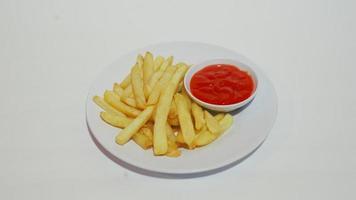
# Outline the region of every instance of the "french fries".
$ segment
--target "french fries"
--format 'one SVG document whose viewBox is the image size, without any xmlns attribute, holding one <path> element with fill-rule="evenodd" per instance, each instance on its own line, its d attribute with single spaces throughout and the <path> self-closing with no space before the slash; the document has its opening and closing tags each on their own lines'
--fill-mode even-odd
<svg viewBox="0 0 356 200">
<path fill-rule="evenodd" d="M 131 75 L 131 83 L 135 99 L 137 107 L 141 109 L 144 109 L 146 105 L 146 101 L 144 93 L 144 83 L 142 78 L 141 77 L 141 68 L 137 65 L 136 65 L 132 68 Z"/>
<path fill-rule="evenodd" d="M 129 106 L 125 104 L 120 101 L 120 97 L 115 94 L 114 92 L 110 91 L 106 91 L 104 94 L 104 98 L 106 102 L 107 102 L 116 109 L 121 112 L 127 115 L 127 116 L 134 117 L 138 116 L 140 114 L 140 110 L 137 109 Z"/>
<path fill-rule="evenodd" d="M 184 96 L 178 93 L 177 93 L 174 98 L 175 98 L 175 101 L 177 108 L 179 122 L 183 136 L 184 142 L 191 148 L 195 136 L 195 132 L 191 116 L 190 112 Z"/>
<path fill-rule="evenodd" d="M 103 120 L 104 121 L 109 124 L 116 127 L 120 128 L 124 128 L 128 126 L 133 120 L 132 118 L 129 118 L 125 116 L 114 115 L 107 112 L 102 112 L 101 111 L 100 116 Z"/>
<path fill-rule="evenodd" d="M 94 102 L 105 111 L 111 114 L 125 117 L 125 114 L 124 114 L 118 110 L 117 110 L 109 104 L 102 98 L 98 96 L 94 96 L 93 99 Z"/>
<path fill-rule="evenodd" d="M 143 63 L 143 82 L 146 84 L 148 84 L 149 80 L 154 72 L 154 63 L 153 56 L 150 52 L 146 52 Z"/>
<path fill-rule="evenodd" d="M 181 147 L 189 150 L 207 145 L 219 138 L 233 123 L 233 117 L 229 114 L 218 113 L 214 116 L 191 100 L 184 87 L 183 78 L 189 67 L 184 63 L 173 64 L 173 55 L 166 58 L 161 56 L 153 57 L 152 53 L 146 52 L 144 58 L 141 54 L 137 56 L 135 65 L 132 67 L 130 72 L 122 82 L 114 83 L 112 90 L 105 90 L 103 97 L 94 96 L 93 101 L 103 110 L 100 114 L 100 118 L 106 123 L 116 128 L 121 128 L 114 141 L 120 145 L 124 145 L 131 140 L 145 150 L 152 148 L 154 155 L 163 155 L 171 158 L 182 156 Z"/>
<path fill-rule="evenodd" d="M 206 122 L 208 128 L 210 132 L 214 134 L 218 134 L 219 133 L 221 128 L 218 121 L 207 111 L 204 111 Z"/>
<path fill-rule="evenodd" d="M 149 106 L 139 115 L 131 123 L 117 135 L 116 139 L 116 143 L 122 145 L 128 142 L 131 137 L 149 120 L 153 112 L 154 108 L 154 106 Z"/>
<path fill-rule="evenodd" d="M 190 105 L 192 105 L 192 114 L 194 118 L 195 126 L 195 127 L 197 130 L 201 130 L 205 124 L 205 121 L 203 109 L 197 104 L 194 102 Z"/>
</svg>

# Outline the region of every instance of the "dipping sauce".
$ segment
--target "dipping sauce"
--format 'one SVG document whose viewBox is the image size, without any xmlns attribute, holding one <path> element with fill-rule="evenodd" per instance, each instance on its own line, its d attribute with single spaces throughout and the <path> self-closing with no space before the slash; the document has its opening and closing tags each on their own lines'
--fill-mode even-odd
<svg viewBox="0 0 356 200">
<path fill-rule="evenodd" d="M 190 84 L 190 89 L 193 95 L 197 98 L 207 103 L 221 105 L 226 105 L 241 102 L 248 98 L 252 93 L 254 89 L 254 83 L 250 75 L 246 72 L 241 70 L 237 67 L 233 65 L 225 64 L 213 64 L 205 67 L 193 75 Z"/>
</svg>

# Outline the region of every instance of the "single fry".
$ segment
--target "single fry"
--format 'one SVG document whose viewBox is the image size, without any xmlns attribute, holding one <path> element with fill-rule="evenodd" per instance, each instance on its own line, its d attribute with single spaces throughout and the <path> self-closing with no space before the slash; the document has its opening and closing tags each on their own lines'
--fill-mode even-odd
<svg viewBox="0 0 356 200">
<path fill-rule="evenodd" d="M 133 117 L 135 117 L 139 115 L 141 111 L 137 109 L 127 105 L 124 103 L 120 101 L 120 99 L 114 92 L 110 91 L 106 91 L 104 94 L 104 99 L 112 106 L 116 109 L 120 111 L 128 116 Z"/>
<path fill-rule="evenodd" d="M 230 114 L 226 113 L 228 114 L 225 114 L 224 118 L 219 121 L 219 124 L 221 128 L 220 133 L 223 133 L 224 132 L 232 126 L 233 122 L 233 118 Z"/>
<path fill-rule="evenodd" d="M 178 148 L 177 144 L 175 142 L 168 140 L 168 149 L 166 155 L 166 156 L 171 157 L 179 157 L 181 154 L 180 150 Z"/>
<path fill-rule="evenodd" d="M 101 111 L 100 116 L 103 120 L 104 121 L 109 124 L 115 127 L 122 128 L 124 128 L 128 126 L 133 120 L 132 118 L 129 118 L 125 116 L 120 116 L 111 114 L 107 112 L 102 112 Z"/>
<path fill-rule="evenodd" d="M 184 96 L 188 109 L 191 110 L 192 108 L 192 102 L 185 89 L 184 87 L 182 90 L 182 95 Z"/>
<path fill-rule="evenodd" d="M 194 138 L 195 136 L 195 132 L 192 120 L 191 115 L 188 109 L 185 98 L 181 95 L 182 94 L 177 93 L 174 98 L 175 98 L 175 101 L 177 108 L 179 123 L 181 127 L 182 132 L 185 143 L 191 148 L 193 145 Z"/>
<path fill-rule="evenodd" d="M 216 135 L 212 133 L 208 130 L 205 131 L 197 135 L 197 138 L 195 138 L 194 143 L 197 147 L 205 146 L 205 145 L 209 144 L 214 141 L 217 137 Z"/>
<path fill-rule="evenodd" d="M 156 84 L 152 90 L 152 91 L 148 99 L 147 103 L 148 105 L 152 105 L 157 104 L 158 101 L 161 93 L 161 90 L 166 87 L 173 75 L 176 70 L 176 68 L 171 66 L 172 67 L 168 67 L 161 78 Z"/>
<path fill-rule="evenodd" d="M 146 101 L 144 93 L 144 83 L 142 78 L 141 77 L 141 68 L 137 65 L 136 65 L 132 68 L 131 73 L 131 83 L 135 99 L 136 103 L 138 108 L 143 109 L 146 107 Z"/>
<path fill-rule="evenodd" d="M 117 95 L 122 96 L 124 93 L 124 89 L 119 85 L 121 84 L 115 83 L 114 82 L 113 90 Z"/>
<path fill-rule="evenodd" d="M 93 99 L 94 102 L 101 108 L 105 111 L 113 115 L 115 115 L 119 116 L 126 117 L 126 115 L 113 107 L 109 104 L 102 98 L 98 96 L 94 96 Z"/>
<path fill-rule="evenodd" d="M 119 133 L 116 137 L 116 143 L 122 145 L 128 142 L 133 135 L 138 132 L 138 131 L 150 118 L 154 109 L 154 106 L 149 106 L 143 111 L 131 122 L 129 126 L 128 126 Z"/>
<path fill-rule="evenodd" d="M 153 56 L 150 52 L 146 52 L 143 63 L 143 80 L 145 84 L 148 84 L 149 80 L 153 74 L 154 72 L 154 63 Z"/>
<path fill-rule="evenodd" d="M 169 110 L 173 97 L 173 96 L 177 89 L 179 83 L 183 78 L 188 68 L 185 66 L 183 66 L 177 69 L 177 70 L 170 81 L 168 85 L 163 91 L 161 96 L 160 96 L 156 111 L 154 129 L 154 153 L 157 155 L 161 155 L 166 153 L 168 149 L 167 137 L 166 130 L 166 124 L 169 112 Z"/>
<path fill-rule="evenodd" d="M 179 130 L 176 136 L 176 142 L 182 144 L 184 144 L 185 143 L 182 132 L 180 131 L 182 130 Z"/>
<path fill-rule="evenodd" d="M 137 108 L 137 105 L 135 99 L 134 99 L 130 97 L 122 96 L 121 100 L 128 105 L 132 107 Z"/>
<path fill-rule="evenodd" d="M 166 132 L 168 139 L 169 140 L 173 142 L 177 141 L 176 140 L 176 135 L 175 137 L 172 127 L 168 124 L 170 123 L 166 123 Z"/>
<path fill-rule="evenodd" d="M 218 121 L 207 111 L 204 111 L 206 123 L 208 128 L 210 132 L 214 134 L 218 134 L 220 132 L 221 128 Z"/>
<path fill-rule="evenodd" d="M 137 144 L 142 148 L 145 150 L 151 148 L 152 146 L 152 140 L 150 140 L 147 136 L 142 133 L 142 131 L 140 131 L 135 134 L 134 134 L 132 138 L 136 144 Z"/>
<path fill-rule="evenodd" d="M 225 114 L 224 113 L 220 113 L 214 116 L 214 118 L 218 121 L 219 121 L 224 118 Z"/>
<path fill-rule="evenodd" d="M 154 71 L 158 71 L 160 67 L 165 60 L 164 57 L 160 56 L 157 56 L 154 61 Z"/>
<path fill-rule="evenodd" d="M 200 130 L 204 127 L 205 123 L 204 113 L 202 108 L 197 104 L 194 102 L 190 105 L 192 105 L 192 113 L 194 120 L 195 124 L 195 128 L 198 130 Z"/>
</svg>

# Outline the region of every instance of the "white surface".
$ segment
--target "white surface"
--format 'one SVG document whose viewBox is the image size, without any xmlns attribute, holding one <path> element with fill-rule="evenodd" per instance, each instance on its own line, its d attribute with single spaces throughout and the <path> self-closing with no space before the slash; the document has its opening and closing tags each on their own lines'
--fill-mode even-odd
<svg viewBox="0 0 356 200">
<path fill-rule="evenodd" d="M 0 103 L 0 199 L 125 199 L 146 199 L 160 196 L 164 198 L 177 199 L 203 198 L 208 199 L 321 199 L 355 199 L 356 171 L 356 81 L 355 77 L 356 27 L 355 1 L 243 1 L 128 1 L 38 1 L 1 0 L 0 5 Z M 192 40 L 213 43 L 233 49 L 247 56 L 263 69 L 276 87 L 279 103 L 279 111 L 276 123 L 267 140 L 255 154 L 237 166 L 218 174 L 199 178 L 178 180 L 154 178 L 136 174 L 119 166 L 104 156 L 95 146 L 89 136 L 85 123 L 85 99 L 91 82 L 103 68 L 125 52 L 148 44 L 171 40 Z"/>
<path fill-rule="evenodd" d="M 192 42 L 168 42 L 148 46 L 141 49 L 131 51 L 118 59 L 100 73 L 93 83 L 88 96 L 86 114 L 87 112 L 87 122 L 91 132 L 102 148 L 109 152 L 112 156 L 116 157 L 119 164 L 123 161 L 138 168 L 148 170 L 147 175 L 153 175 L 148 172 L 154 172 L 170 174 L 175 174 L 176 179 L 183 176 L 194 177 L 198 173 L 206 172 L 219 169 L 243 159 L 250 154 L 264 141 L 271 129 L 276 118 L 277 110 L 277 99 L 275 91 L 269 80 L 251 61 L 235 52 L 219 46 L 202 43 Z M 253 67 L 260 78 L 260 84 L 258 93 L 252 104 L 233 113 L 234 123 L 224 134 L 211 144 L 203 148 L 197 148 L 193 151 L 182 150 L 182 155 L 177 158 L 171 158 L 164 156 L 153 156 L 153 151 L 144 151 L 133 142 L 121 146 L 116 144 L 114 139 L 118 133 L 118 129 L 114 128 L 102 121 L 100 117 L 101 110 L 92 100 L 94 96 L 103 94 L 105 90 L 111 89 L 114 82 L 119 82 L 124 79 L 129 72 L 132 65 L 136 62 L 136 58 L 138 54 L 143 54 L 147 51 L 151 51 L 154 55 L 175 56 L 175 62 L 185 62 L 189 64 L 196 63 L 209 59 L 218 58 L 234 59 L 249 66 Z M 127 167 L 133 171 L 133 167 Z M 185 176 L 190 173 L 192 176 Z"/>
<path fill-rule="evenodd" d="M 258 67 L 253 64 L 249 64 L 243 63 L 240 59 L 234 58 L 230 59 L 224 58 L 211 59 L 207 58 L 207 60 L 199 62 L 191 66 L 187 72 L 184 78 L 184 86 L 189 96 L 196 102 L 200 105 L 208 109 L 216 111 L 224 112 L 228 112 L 233 111 L 244 106 L 250 102 L 256 95 L 257 90 L 259 84 L 258 77 L 255 72 L 254 68 Z M 226 105 L 220 105 L 208 103 L 201 100 L 196 97 L 191 93 L 190 84 L 193 75 L 207 66 L 211 65 L 215 65 L 218 64 L 228 64 L 236 66 L 243 71 L 247 72 L 251 77 L 254 83 L 254 87 L 251 95 L 246 99 L 240 102 L 232 104 Z M 214 53 L 211 54 L 214 55 Z"/>
</svg>

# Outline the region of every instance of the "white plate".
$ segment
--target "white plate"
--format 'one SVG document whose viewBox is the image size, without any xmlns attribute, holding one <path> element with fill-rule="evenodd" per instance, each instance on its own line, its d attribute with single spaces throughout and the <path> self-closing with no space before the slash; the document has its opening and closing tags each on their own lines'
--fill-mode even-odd
<svg viewBox="0 0 356 200">
<path fill-rule="evenodd" d="M 121 57 L 102 72 L 94 82 L 89 92 L 87 103 L 87 124 L 92 136 L 94 140 L 102 151 L 113 160 L 135 171 L 143 170 L 145 172 L 168 174 L 190 174 L 214 171 L 241 160 L 253 152 L 264 141 L 271 129 L 275 120 L 277 112 L 277 100 L 275 91 L 271 83 L 261 71 L 259 68 L 246 58 L 235 52 L 222 47 L 208 44 L 192 42 L 171 42 L 153 45 L 137 50 L 131 52 Z M 99 114 L 101 109 L 93 103 L 92 98 L 95 95 L 102 95 L 106 89 L 111 89 L 114 82 L 122 80 L 130 72 L 130 67 L 134 64 L 137 54 L 146 52 L 144 51 L 149 51 L 156 55 L 168 56 L 173 54 L 175 62 L 180 61 L 190 64 L 199 63 L 205 60 L 222 58 L 238 60 L 241 62 L 253 67 L 259 78 L 259 86 L 257 94 L 255 98 L 250 104 L 234 113 L 234 124 L 224 135 L 209 145 L 192 151 L 182 149 L 182 155 L 177 158 L 171 158 L 163 156 L 154 156 L 151 150 L 144 151 L 132 141 L 123 146 L 117 145 L 114 139 L 119 130 L 108 125 L 101 120 Z"/>
</svg>

